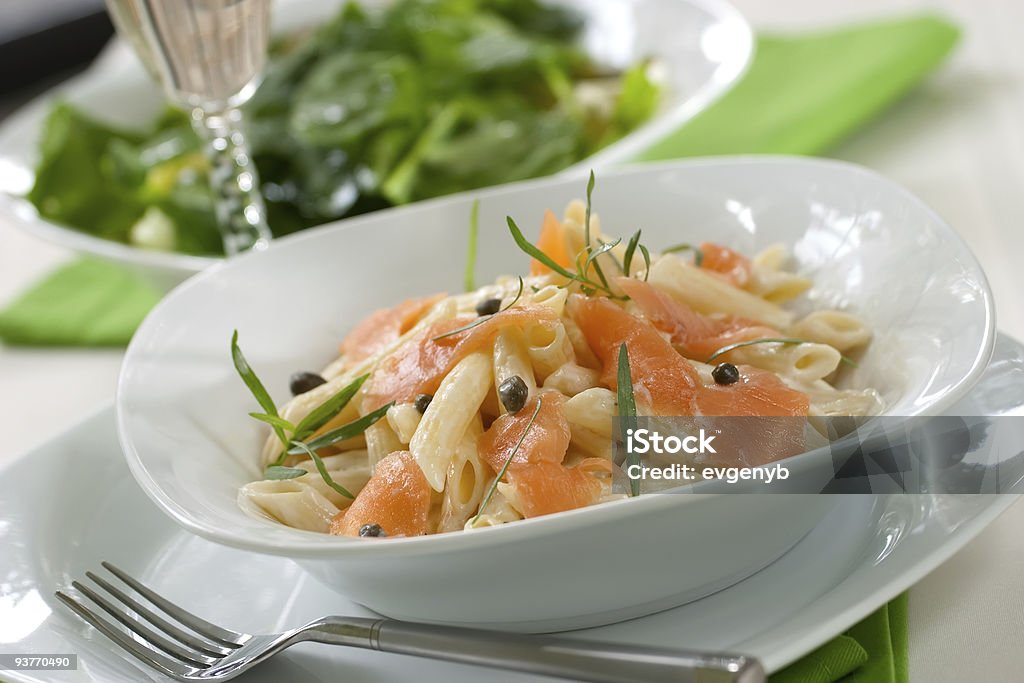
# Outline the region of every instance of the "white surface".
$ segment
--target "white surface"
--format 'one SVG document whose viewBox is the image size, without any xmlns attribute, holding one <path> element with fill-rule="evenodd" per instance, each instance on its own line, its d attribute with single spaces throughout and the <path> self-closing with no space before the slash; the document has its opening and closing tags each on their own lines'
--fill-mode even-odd
<svg viewBox="0 0 1024 683">
<path fill-rule="evenodd" d="M 749 25 L 733 7 L 722 0 L 606 0 L 600 4 L 584 0 L 556 0 L 587 15 L 581 41 L 598 62 L 624 68 L 642 58 L 652 57 L 664 64 L 666 95 L 657 115 L 621 139 L 561 173 L 583 178 L 591 168 L 600 168 L 632 158 L 707 107 L 737 81 L 749 63 L 753 41 Z M 104 239 L 43 219 L 23 196 L 31 185 L 40 129 L 57 92 L 47 92 L 0 124 L 0 219 L 24 224 L 29 231 L 55 244 L 120 262 L 140 272 L 164 291 L 217 260 L 212 258 L 140 249 Z M 161 96 L 141 64 L 119 44 L 116 52 L 108 50 L 91 69 L 58 88 L 60 97 L 101 120 L 143 128 L 163 106 Z M 274 29 L 283 32 L 321 22 L 334 14 L 338 0 L 280 0 L 275 4 Z"/>
<path fill-rule="evenodd" d="M 363 609 L 310 580 L 287 560 L 228 549 L 177 529 L 149 503 L 131 479 L 123 459 L 110 456 L 117 448 L 110 407 L 8 466 L 0 480 L 0 537 L 6 550 L 0 561 L 9 599 L 0 603 L 0 639 L 6 652 L 18 654 L 75 652 L 81 659 L 77 672 L 5 675 L 8 679 L 30 683 L 125 683 L 158 678 L 111 654 L 108 642 L 55 604 L 50 591 L 98 568 L 99 560 L 116 558 L 116 563 L 165 595 L 217 624 L 258 633 L 281 631 L 331 612 L 355 616 L 366 614 Z M 758 656 L 769 671 L 777 670 L 835 635 L 902 591 L 961 547 L 1013 502 L 1008 496 L 895 496 L 845 496 L 817 527 L 781 559 L 744 582 L 686 606 L 628 622 L 568 635 L 590 640 L 735 651 Z M 252 683 L 297 679 L 315 683 L 340 680 L 457 683 L 480 680 L 480 669 L 363 651 L 308 646 L 254 670 L 243 679 Z M 996 346 L 995 360 L 969 397 L 951 410 L 956 414 L 1021 414 L 1024 403 L 1024 347 L 1003 337 Z M 529 680 L 521 675 L 488 671 L 487 680 L 515 682 Z M 43 510 L 37 503 L 43 496 L 54 502 Z M 98 488 L 110 492 L 103 498 L 91 494 Z"/>
<path fill-rule="evenodd" d="M 810 27 L 928 7 L 952 14 L 965 31 L 962 45 L 939 73 L 836 152 L 837 156 L 873 167 L 903 184 L 935 208 L 967 240 L 987 272 L 995 294 L 1000 328 L 1024 339 L 1024 306 L 1020 305 L 1024 274 L 1019 262 L 1024 249 L 1024 81 L 1024 48 L 1019 28 L 1024 22 L 1024 4 L 1009 0 L 735 0 L 756 27 Z M 1019 644 L 1024 633 L 1024 533 L 1024 504 L 1018 504 L 952 559 L 910 590 L 910 653 L 912 681 L 924 683 L 965 680 L 1010 682 L 1020 679 Z M 117 370 L 118 352 L 48 352 L 0 349 L 0 413 L 6 439 L 0 458 L 8 459 L 77 419 L 112 396 Z M 6 299 L 68 254 L 0 223 L 0 299 Z"/>
</svg>

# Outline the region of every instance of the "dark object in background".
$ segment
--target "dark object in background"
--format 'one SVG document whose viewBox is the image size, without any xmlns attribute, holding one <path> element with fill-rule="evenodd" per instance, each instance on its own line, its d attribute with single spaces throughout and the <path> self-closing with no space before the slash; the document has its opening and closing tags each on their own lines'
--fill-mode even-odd
<svg viewBox="0 0 1024 683">
<path fill-rule="evenodd" d="M 0 0 L 0 96 L 10 97 L 14 92 L 89 63 L 100 51 L 113 34 L 114 30 L 105 10 L 103 0 Z"/>
</svg>

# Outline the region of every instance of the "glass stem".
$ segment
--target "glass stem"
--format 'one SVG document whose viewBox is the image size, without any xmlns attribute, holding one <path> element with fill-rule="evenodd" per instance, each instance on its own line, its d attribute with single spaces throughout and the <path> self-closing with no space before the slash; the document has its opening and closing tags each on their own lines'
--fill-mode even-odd
<svg viewBox="0 0 1024 683">
<path fill-rule="evenodd" d="M 260 191 L 259 178 L 243 132 L 242 112 L 236 108 L 228 108 L 221 111 L 206 111 L 195 107 L 191 118 L 193 127 L 204 142 L 210 164 L 209 179 L 214 199 L 216 215 L 226 254 L 230 256 L 252 249 L 265 249 L 273 235 L 267 223 L 265 206 Z"/>
</svg>

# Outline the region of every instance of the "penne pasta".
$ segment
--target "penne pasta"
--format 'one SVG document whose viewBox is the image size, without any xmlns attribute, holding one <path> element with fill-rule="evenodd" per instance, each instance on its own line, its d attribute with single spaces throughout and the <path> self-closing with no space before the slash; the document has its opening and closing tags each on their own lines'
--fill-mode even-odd
<svg viewBox="0 0 1024 683">
<path fill-rule="evenodd" d="M 478 411 L 492 382 L 492 362 L 488 356 L 480 351 L 467 356 L 446 376 L 420 421 L 419 425 L 409 444 L 409 449 L 432 489 L 438 492 L 442 491 L 452 455 L 463 435 Z"/>
<path fill-rule="evenodd" d="M 656 254 L 649 269 L 636 241 L 626 269 L 627 239 L 612 246 L 595 212 L 591 217 L 589 245 L 585 236 L 586 204 L 574 200 L 561 221 L 546 212 L 535 250 L 516 240 L 532 258 L 528 277 L 508 275 L 475 290 L 446 297 L 408 300 L 393 310 L 408 312 L 396 329 L 388 309 L 379 310 L 339 344 L 341 355 L 323 370 L 325 383 L 286 401 L 277 411 L 286 429 L 325 405 L 336 410 L 306 442 L 344 425 L 358 425 L 350 439 L 315 444 L 323 469 L 299 454 L 281 458 L 283 443 L 272 433 L 263 444 L 262 463 L 287 466 L 263 472 L 272 479 L 248 483 L 239 490 L 239 504 L 252 514 L 306 531 L 377 537 L 432 534 L 489 527 L 623 498 L 611 486 L 628 478 L 616 428 L 620 408 L 633 404 L 644 428 L 695 438 L 706 421 L 769 415 L 806 420 L 804 445 L 820 443 L 831 432 L 828 417 L 872 415 L 883 407 L 877 390 L 844 385 L 862 381 L 862 373 L 837 373 L 843 353 L 869 344 L 871 330 L 852 314 L 831 310 L 814 311 L 799 319 L 780 304 L 804 293 L 812 281 L 787 270 L 788 251 L 774 244 L 751 259 L 727 247 L 704 241 L 684 254 Z M 648 452 L 646 466 L 718 462 L 711 455 Z M 348 405 L 327 401 L 364 373 L 370 376 Z M 750 464 L 721 431 L 719 460 Z M 788 457 L 741 432 L 732 443 L 751 443 L 770 457 Z M 789 438 L 783 429 L 771 439 Z M 387 324 L 378 336 L 377 321 Z"/>
<path fill-rule="evenodd" d="M 465 529 L 482 528 L 501 525 L 510 522 L 521 520 L 522 516 L 508 501 L 500 489 L 501 484 L 488 504 L 486 511 L 475 518 L 471 518 L 464 526 Z M 487 489 L 489 490 L 493 482 L 493 479 L 487 483 Z"/>
<path fill-rule="evenodd" d="M 518 329 L 508 329 L 500 331 L 496 338 L 493 350 L 493 370 L 495 394 L 494 415 L 506 412 L 496 393 L 503 382 L 511 377 L 518 376 L 525 382 L 530 399 L 536 393 L 537 385 L 534 373 L 532 361 L 528 351 L 524 333 Z"/>
<path fill-rule="evenodd" d="M 564 327 L 560 322 L 553 325 L 545 324 L 535 324 L 525 330 L 526 351 L 536 376 L 542 380 L 559 368 L 574 360 L 573 348 Z"/>
<path fill-rule="evenodd" d="M 421 414 L 412 402 L 393 405 L 388 411 L 386 416 L 388 424 L 398 440 L 401 444 L 407 444 L 411 441 L 412 437 L 420 422 Z"/>
<path fill-rule="evenodd" d="M 829 345 L 843 352 L 865 345 L 871 338 L 871 332 L 866 325 L 854 316 L 839 311 L 829 310 L 811 312 L 802 319 L 793 324 L 791 331 L 794 336 Z"/>
<path fill-rule="evenodd" d="M 239 503 L 244 508 L 252 507 L 288 526 L 303 530 L 327 533 L 332 520 L 340 510 L 310 485 L 294 480 L 285 481 L 260 481 L 249 483 L 242 487 L 239 493 Z"/>
<path fill-rule="evenodd" d="M 404 445 L 392 429 L 386 420 L 382 420 L 368 427 L 365 432 L 365 445 L 368 456 L 369 467 L 373 470 L 379 462 L 392 453 L 404 449 Z"/>
<path fill-rule="evenodd" d="M 486 493 L 485 487 L 493 475 L 489 467 L 480 460 L 477 451 L 477 437 L 468 430 L 450 463 L 444 491 L 438 528 L 439 533 L 462 529 L 476 513 Z"/>
<path fill-rule="evenodd" d="M 546 378 L 543 384 L 544 388 L 551 388 L 567 396 L 574 396 L 599 385 L 600 379 L 600 374 L 596 369 L 582 367 L 574 362 L 568 362 L 557 369 Z"/>
<path fill-rule="evenodd" d="M 662 256 L 653 262 L 649 277 L 649 282 L 700 313 L 709 314 L 730 314 L 762 322 L 779 329 L 788 327 L 792 321 L 793 314 L 768 301 L 746 291 L 733 286 L 723 280 L 692 266 L 673 256 Z"/>
<path fill-rule="evenodd" d="M 812 382 L 823 378 L 833 373 L 838 368 L 842 355 L 834 348 L 825 344 L 813 343 L 788 344 L 778 343 L 766 343 L 743 347 L 730 351 L 726 356 L 731 362 L 745 364 L 773 372 L 781 376 L 794 379 L 799 382 Z"/>
<path fill-rule="evenodd" d="M 617 410 L 615 393 L 605 388 L 591 388 L 579 393 L 566 401 L 564 409 L 565 415 L 570 424 L 586 428 L 606 440 L 610 439 L 612 435 L 612 420 Z"/>
<path fill-rule="evenodd" d="M 371 468 L 366 450 L 355 450 L 321 458 L 333 481 L 340 485 L 353 494 L 357 494 L 370 478 Z M 310 473 L 293 480 L 307 485 L 313 488 L 339 509 L 343 509 L 352 503 L 352 499 L 344 496 L 325 482 L 310 459 L 295 464 L 296 468 L 304 469 Z"/>
</svg>

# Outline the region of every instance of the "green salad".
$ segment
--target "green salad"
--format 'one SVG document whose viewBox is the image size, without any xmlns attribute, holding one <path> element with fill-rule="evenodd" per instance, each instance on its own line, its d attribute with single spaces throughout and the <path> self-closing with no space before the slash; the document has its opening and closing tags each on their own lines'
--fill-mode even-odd
<svg viewBox="0 0 1024 683">
<path fill-rule="evenodd" d="M 595 63 L 578 44 L 583 19 L 566 9 L 546 6 L 532 0 L 401 0 L 376 13 L 350 3 L 333 20 L 313 30 L 275 40 L 260 90 L 245 106 L 248 136 L 262 183 L 271 229 L 279 236 L 339 218 L 458 191 L 548 174 L 569 166 L 619 138 L 653 115 L 660 95 L 644 61 L 617 73 Z M 112 129 L 64 102 L 51 111 L 43 132 L 41 158 L 29 199 L 46 218 L 104 238 L 136 245 L 199 254 L 219 254 L 222 250 L 206 179 L 207 161 L 184 113 L 170 108 L 146 131 Z"/>
</svg>

